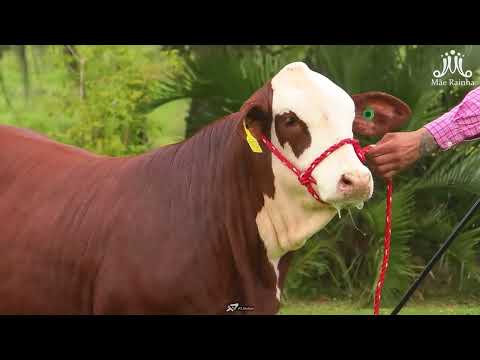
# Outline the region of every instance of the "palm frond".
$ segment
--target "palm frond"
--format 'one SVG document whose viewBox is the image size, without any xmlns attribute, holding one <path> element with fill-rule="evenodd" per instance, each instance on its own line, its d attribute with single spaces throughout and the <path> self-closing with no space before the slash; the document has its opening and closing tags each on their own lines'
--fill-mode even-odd
<svg viewBox="0 0 480 360">
<path fill-rule="evenodd" d="M 441 154 L 438 159 L 433 165 L 433 169 L 425 176 L 412 181 L 412 185 L 415 191 L 430 191 L 442 189 L 469 192 L 475 194 L 480 194 L 480 169 L 478 166 L 480 159 L 480 150 L 463 146 L 463 151 L 450 152 Z"/>
<path fill-rule="evenodd" d="M 409 242 L 414 232 L 413 228 L 414 220 L 413 214 L 415 205 L 414 197 L 414 193 L 411 189 L 405 188 L 398 191 L 393 194 L 392 217 L 392 230 L 390 263 L 387 278 L 384 287 L 384 293 L 383 297 L 385 301 L 389 301 L 396 297 L 404 291 L 408 285 L 410 280 L 416 273 L 416 269 L 412 262 L 412 256 L 409 245 Z M 369 298 L 372 299 L 373 294 L 378 278 L 380 264 L 383 257 L 383 244 L 385 209 L 385 205 L 384 201 L 378 201 L 365 208 L 366 215 L 361 215 L 366 217 L 370 223 L 370 228 L 372 235 L 370 247 L 365 257 L 370 258 L 369 265 L 370 281 L 374 280 L 370 287 Z"/>
<path fill-rule="evenodd" d="M 452 261 L 456 263 L 457 267 L 457 272 L 460 276 L 460 285 L 464 277 L 469 276 L 473 276 L 478 280 L 480 277 L 480 266 L 477 261 L 477 247 L 480 242 L 480 228 L 476 228 L 462 233 L 452 244 L 449 248 L 446 255 L 450 257 Z"/>
</svg>

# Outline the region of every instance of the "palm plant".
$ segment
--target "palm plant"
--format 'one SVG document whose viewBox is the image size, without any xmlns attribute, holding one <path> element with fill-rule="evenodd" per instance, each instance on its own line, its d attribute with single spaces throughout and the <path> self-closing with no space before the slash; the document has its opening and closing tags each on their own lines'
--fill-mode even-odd
<svg viewBox="0 0 480 360">
<path fill-rule="evenodd" d="M 184 71 L 179 74 L 173 74 L 166 80 L 156 83 L 156 95 L 148 102 L 141 105 L 143 110 L 148 111 L 169 102 L 190 97 L 195 109 L 187 119 L 186 137 L 188 137 L 213 120 L 229 113 L 237 111 L 244 101 L 256 90 L 267 81 L 289 61 L 294 61 L 299 58 L 299 54 L 304 49 L 299 48 L 287 48 L 280 55 L 267 53 L 257 48 L 251 50 L 247 53 L 225 49 L 221 51 L 212 51 L 203 56 L 185 57 Z"/>
</svg>

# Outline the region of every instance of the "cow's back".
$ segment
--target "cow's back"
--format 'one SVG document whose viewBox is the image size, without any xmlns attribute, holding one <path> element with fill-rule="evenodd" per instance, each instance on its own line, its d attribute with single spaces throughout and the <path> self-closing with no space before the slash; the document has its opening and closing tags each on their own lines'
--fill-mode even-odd
<svg viewBox="0 0 480 360">
<path fill-rule="evenodd" d="M 258 235 L 255 219 L 256 212 L 252 192 L 252 175 L 246 175 L 247 169 L 242 156 L 250 156 L 249 150 L 243 146 L 234 147 L 242 137 L 235 132 L 239 122 L 229 118 L 218 125 L 209 127 L 185 142 L 164 147 L 140 156 L 113 158 L 96 156 L 80 149 L 54 142 L 42 136 L 18 129 L 0 126 L 0 217 L 5 225 L 0 233 L 0 313 L 55 314 L 100 313 L 114 314 L 125 313 L 223 313 L 226 304 L 237 301 L 255 306 L 257 313 L 274 313 L 277 308 L 275 275 Z"/>
<path fill-rule="evenodd" d="M 102 202 L 92 201 L 102 196 L 102 190 L 111 178 L 115 178 L 115 170 L 121 167 L 120 160 L 114 161 L 110 158 L 97 156 L 71 146 L 58 143 L 34 132 L 7 126 L 0 126 L 0 217 L 2 224 L 0 235 L 0 313 L 86 313 L 91 311 L 95 276 L 102 254 L 102 244 L 98 243 L 96 233 L 102 231 L 102 218 L 97 215 L 108 210 L 101 208 Z M 92 218 L 96 215 L 99 222 L 93 227 Z"/>
</svg>

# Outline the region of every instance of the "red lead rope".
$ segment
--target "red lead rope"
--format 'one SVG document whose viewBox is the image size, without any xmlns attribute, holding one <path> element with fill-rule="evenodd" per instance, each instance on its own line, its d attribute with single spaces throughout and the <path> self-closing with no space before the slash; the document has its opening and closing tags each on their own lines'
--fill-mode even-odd
<svg viewBox="0 0 480 360">
<path fill-rule="evenodd" d="M 312 175 L 312 173 L 317 166 L 321 162 L 333 152 L 346 144 L 351 144 L 354 148 L 356 154 L 363 163 L 366 163 L 365 154 L 370 146 L 362 148 L 357 139 L 344 139 L 333 145 L 326 150 L 317 158 L 310 165 L 305 171 L 300 170 L 287 159 L 263 134 L 262 141 L 277 158 L 296 175 L 300 183 L 305 186 L 311 195 L 319 202 L 323 202 L 313 186 L 316 182 Z M 393 184 L 391 180 L 387 180 L 386 208 L 386 216 L 384 238 L 384 251 L 383 258 L 380 270 L 379 279 L 376 285 L 374 300 L 374 315 L 378 315 L 380 310 L 381 296 L 385 277 L 388 267 L 390 251 L 391 227 L 391 211 L 393 188 Z"/>
<path fill-rule="evenodd" d="M 378 281 L 376 286 L 374 302 L 374 315 L 378 315 L 380 310 L 381 295 L 384 283 L 385 275 L 387 271 L 389 263 L 390 250 L 391 228 L 391 220 L 393 187 L 393 183 L 391 179 L 387 180 L 386 205 L 386 215 L 384 237 L 384 250 L 383 259 L 381 267 Z"/>
</svg>

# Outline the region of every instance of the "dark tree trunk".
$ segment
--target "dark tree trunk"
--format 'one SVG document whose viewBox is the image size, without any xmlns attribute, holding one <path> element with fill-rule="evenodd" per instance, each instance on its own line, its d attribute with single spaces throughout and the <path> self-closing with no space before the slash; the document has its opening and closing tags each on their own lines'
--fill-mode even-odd
<svg viewBox="0 0 480 360">
<path fill-rule="evenodd" d="M 80 56 L 76 49 L 74 45 L 64 45 L 64 53 L 66 57 L 67 66 L 68 66 L 74 76 L 76 82 L 79 87 L 80 93 L 80 97 L 82 100 L 86 97 L 85 74 L 85 63 L 86 65 L 85 59 Z"/>
<path fill-rule="evenodd" d="M 63 52 L 65 56 L 67 66 L 72 73 L 74 74 L 78 82 L 79 80 L 79 73 L 80 71 L 78 61 L 71 52 L 68 47 L 69 47 L 74 51 L 76 51 L 75 45 L 65 45 L 63 48 Z"/>
<path fill-rule="evenodd" d="M 13 108 L 11 104 L 10 98 L 8 94 L 8 93 L 1 70 L 0 71 L 0 87 L 7 105 L 11 110 Z"/>
<path fill-rule="evenodd" d="M 24 96 L 26 101 L 28 102 L 29 98 L 30 86 L 29 69 L 26 51 L 26 45 L 19 45 L 15 47 L 19 59 L 23 81 Z"/>
<path fill-rule="evenodd" d="M 205 100 L 201 100 L 197 98 L 192 98 L 190 108 L 187 116 L 185 120 L 186 122 L 186 131 L 185 135 L 187 138 L 191 136 L 196 132 L 203 126 L 203 122 L 199 120 L 204 112 L 207 105 Z M 207 56 L 211 55 L 213 53 L 221 51 L 225 51 L 225 45 L 217 46 L 194 45 L 189 47 L 189 53 L 185 55 L 196 59 Z"/>
</svg>

